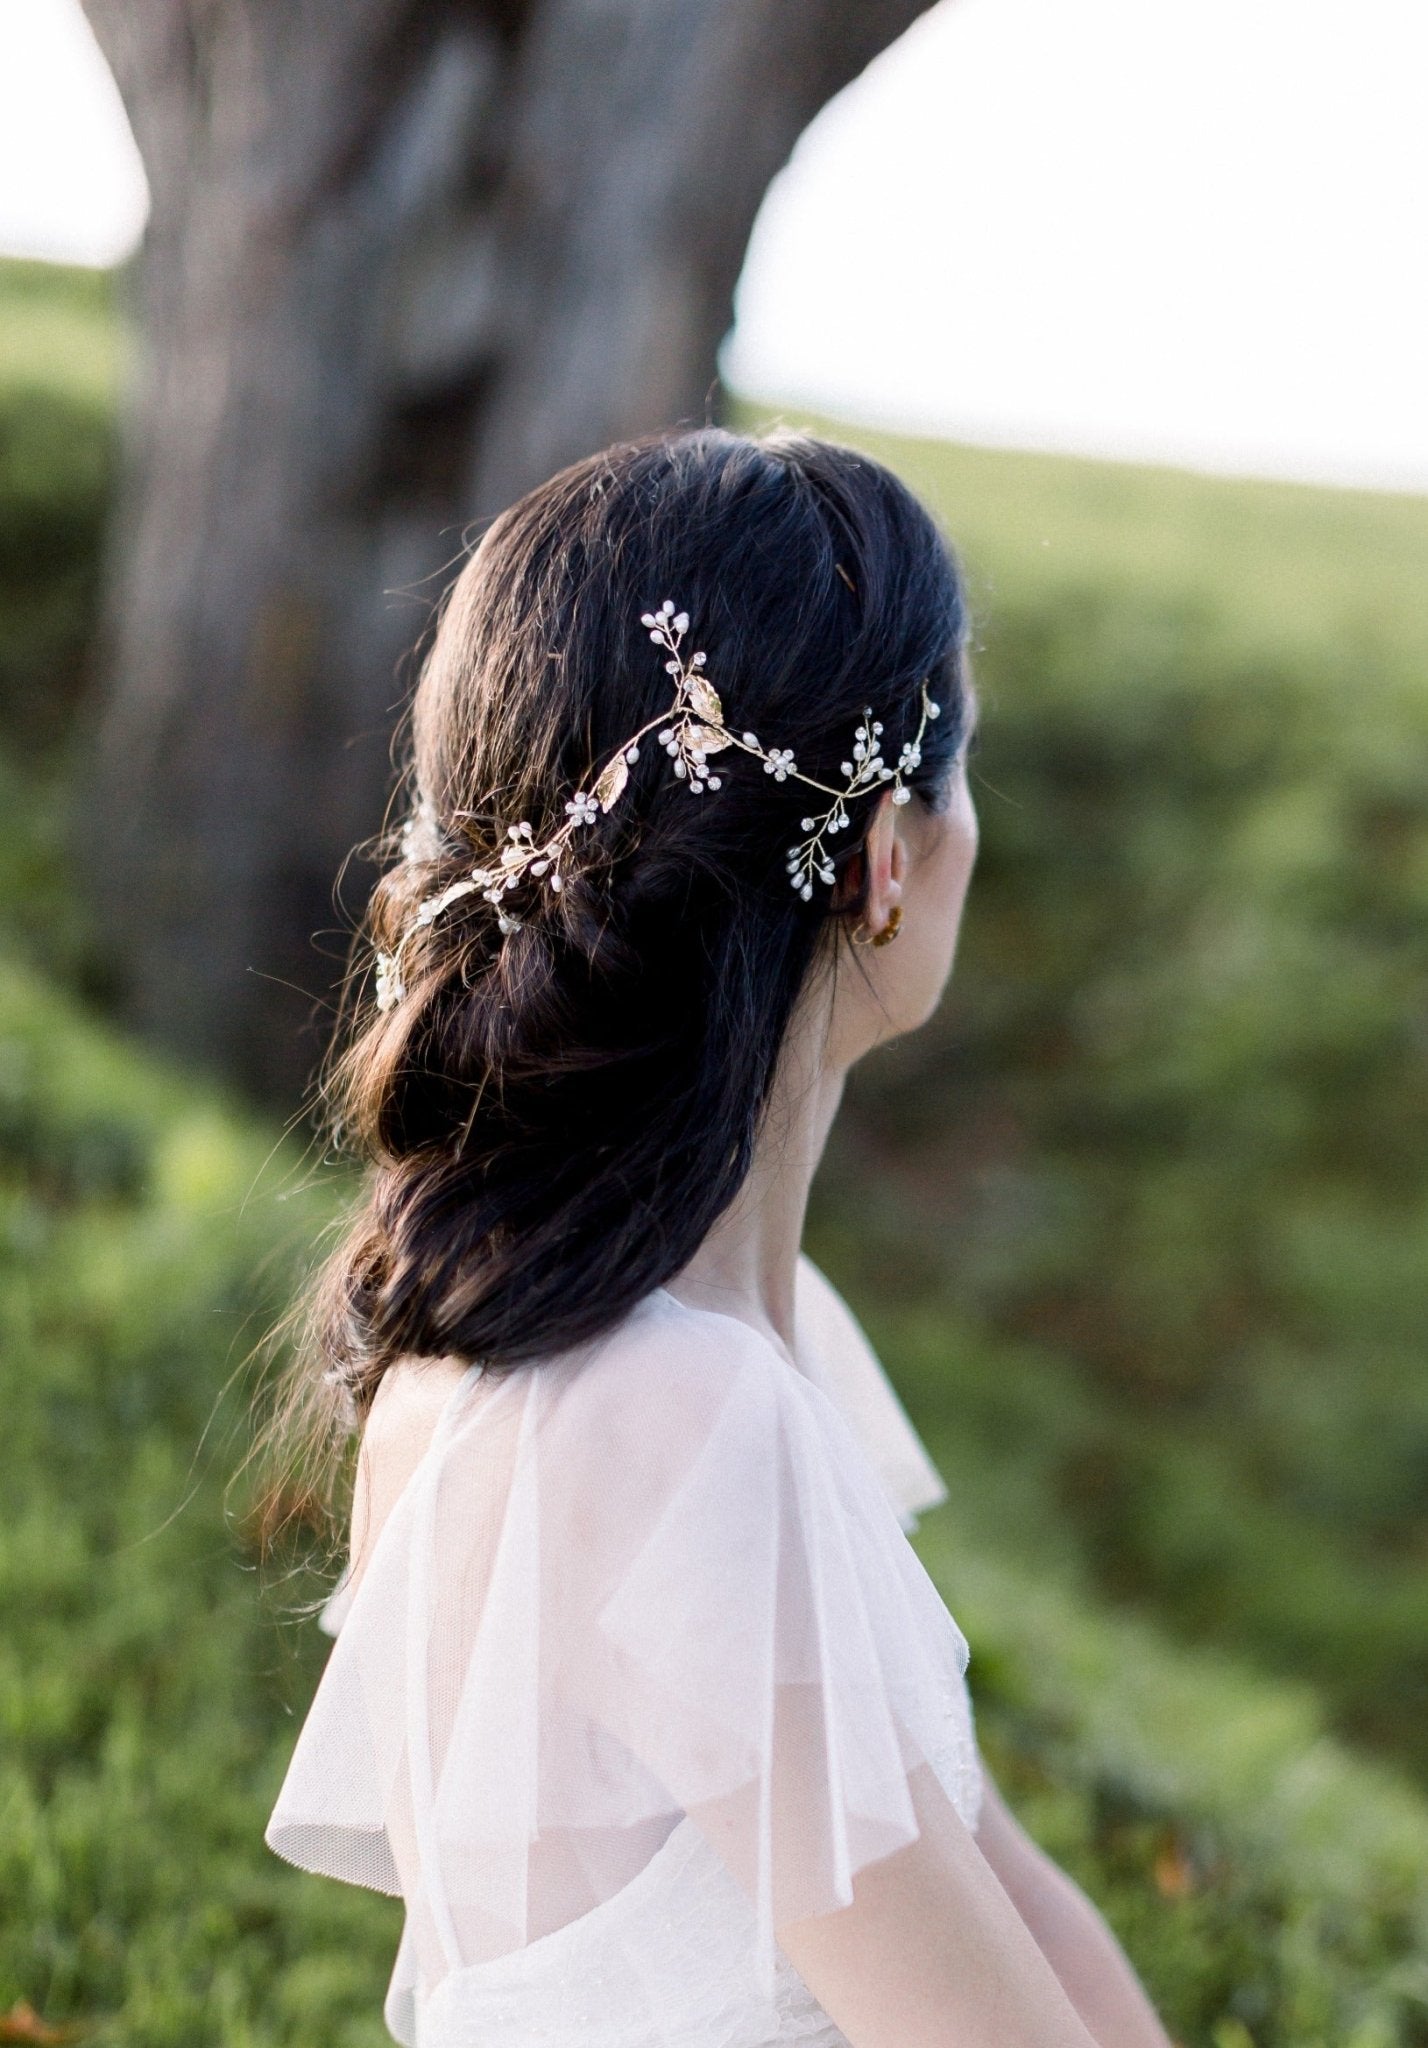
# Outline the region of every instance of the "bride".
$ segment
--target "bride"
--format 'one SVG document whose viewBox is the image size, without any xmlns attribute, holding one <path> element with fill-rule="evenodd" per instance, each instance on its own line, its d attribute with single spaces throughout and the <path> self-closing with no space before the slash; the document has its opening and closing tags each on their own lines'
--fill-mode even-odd
<svg viewBox="0 0 1428 2048">
<path fill-rule="evenodd" d="M 328 1127 L 367 1163 L 361 1207 L 313 1286 L 283 1424 L 297 1469 L 336 1463 L 349 1427 L 362 1423 L 347 1574 L 325 1617 L 335 1642 L 266 1833 L 273 1850 L 305 1868 L 401 1896 L 407 1915 L 385 2011 L 396 2040 L 436 2048 L 1167 2048 L 1167 2039 L 1106 1923 L 1018 1826 L 980 1764 L 965 1681 L 969 1648 L 906 1538 L 917 1511 L 946 1495 L 854 1318 L 799 1247 L 809 1186 L 852 1062 L 932 1014 L 949 973 L 978 835 L 965 769 L 975 716 L 958 567 L 925 510 L 884 467 L 854 451 L 786 430 L 758 440 L 707 427 L 622 443 L 559 474 L 493 522 L 446 599 L 412 705 L 408 817 L 372 897 L 323 1096 Z"/>
</svg>

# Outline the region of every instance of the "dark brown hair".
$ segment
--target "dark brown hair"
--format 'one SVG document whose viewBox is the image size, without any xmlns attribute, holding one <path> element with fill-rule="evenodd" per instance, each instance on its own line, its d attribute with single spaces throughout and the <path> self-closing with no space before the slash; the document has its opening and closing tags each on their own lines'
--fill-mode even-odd
<svg viewBox="0 0 1428 2048">
<path fill-rule="evenodd" d="M 955 558 L 927 512 L 892 472 L 862 453 L 790 430 L 754 439 L 710 426 L 623 442 L 561 472 L 494 520 L 446 596 L 411 706 L 410 759 L 397 794 L 422 820 L 372 892 L 317 1101 L 328 1134 L 367 1166 L 361 1203 L 297 1309 L 301 1334 L 282 1408 L 281 1438 L 334 1449 L 399 1355 L 455 1355 L 496 1371 L 595 1336 L 685 1265 L 746 1178 L 784 1034 L 828 923 L 858 917 L 864 889 L 859 853 L 875 803 L 850 801 L 850 827 L 833 842 L 839 881 L 806 903 L 790 885 L 785 862 L 811 792 L 766 773 L 757 757 L 724 753 L 719 791 L 694 797 L 657 746 L 646 743 L 619 804 L 579 834 L 579 869 L 507 933 L 478 892 L 412 930 L 417 905 L 498 852 L 508 824 L 524 818 L 541 839 L 562 823 L 566 798 L 669 700 L 670 679 L 640 617 L 669 597 L 687 612 L 732 726 L 793 750 L 800 769 L 835 784 L 865 704 L 873 706 L 889 761 L 918 728 L 923 680 L 940 709 L 906 782 L 924 803 L 943 805 L 964 731 L 964 600 Z M 371 962 L 403 936 L 405 994 L 384 1012 L 372 1003 Z"/>
</svg>

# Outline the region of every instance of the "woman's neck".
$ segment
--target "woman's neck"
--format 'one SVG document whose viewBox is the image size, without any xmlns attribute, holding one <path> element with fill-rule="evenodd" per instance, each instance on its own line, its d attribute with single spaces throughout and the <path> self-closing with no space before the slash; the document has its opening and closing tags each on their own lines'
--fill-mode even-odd
<svg viewBox="0 0 1428 2048">
<path fill-rule="evenodd" d="M 797 1267 L 811 1182 L 842 1095 L 846 1071 L 828 1061 L 826 1019 L 820 1004 L 796 1017 L 786 1037 L 750 1172 L 734 1201 L 713 1226 L 694 1255 L 669 1284 L 668 1291 L 688 1305 L 739 1316 L 775 1339 L 792 1361 Z"/>
</svg>

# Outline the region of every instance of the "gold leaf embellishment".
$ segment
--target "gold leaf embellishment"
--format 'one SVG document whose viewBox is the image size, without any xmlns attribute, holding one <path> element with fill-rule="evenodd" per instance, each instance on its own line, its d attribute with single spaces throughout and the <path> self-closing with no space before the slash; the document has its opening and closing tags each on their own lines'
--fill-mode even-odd
<svg viewBox="0 0 1428 2048">
<path fill-rule="evenodd" d="M 690 674 L 685 682 L 689 701 L 700 718 L 713 725 L 723 726 L 723 708 L 718 693 L 706 679 L 698 675 Z"/>
<path fill-rule="evenodd" d="M 629 772 L 623 753 L 616 755 L 600 775 L 594 786 L 594 795 L 602 810 L 608 813 L 623 791 L 628 781 Z"/>
<path fill-rule="evenodd" d="M 691 724 L 688 729 L 688 738 L 691 748 L 707 755 L 724 749 L 733 744 L 732 736 L 722 729 L 716 729 L 705 725 Z"/>
</svg>

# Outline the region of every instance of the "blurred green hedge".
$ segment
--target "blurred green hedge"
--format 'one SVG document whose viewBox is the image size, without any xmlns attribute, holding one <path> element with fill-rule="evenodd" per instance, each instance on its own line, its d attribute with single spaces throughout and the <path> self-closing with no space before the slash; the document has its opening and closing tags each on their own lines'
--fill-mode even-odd
<svg viewBox="0 0 1428 2048">
<path fill-rule="evenodd" d="M 987 1469 L 987 1530 L 1024 1553 L 1071 1541 L 1104 1592 L 1319 1685 L 1341 1732 L 1428 1769 L 1428 499 L 1241 482 L 910 443 L 822 423 L 893 462 L 932 501 L 965 557 L 976 617 L 984 744 L 972 768 L 983 834 L 953 986 L 931 1028 L 876 1055 L 856 1073 L 820 1179 L 813 1234 L 886 1323 L 907 1299 L 934 1301 L 969 1344 L 916 1386 L 919 1419 L 958 1431 Z M 1023 1469 L 1036 1471 L 1035 1516 L 997 1512 Z M 977 1364 L 989 1336 L 1011 1368 Z"/>
</svg>

